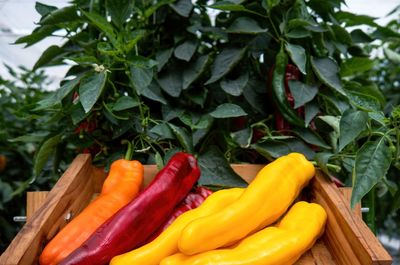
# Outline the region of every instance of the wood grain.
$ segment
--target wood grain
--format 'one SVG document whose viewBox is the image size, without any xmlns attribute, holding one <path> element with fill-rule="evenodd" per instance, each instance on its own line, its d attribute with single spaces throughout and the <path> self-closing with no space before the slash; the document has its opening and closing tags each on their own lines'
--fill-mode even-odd
<svg viewBox="0 0 400 265">
<path fill-rule="evenodd" d="M 29 221 L 33 215 L 35 211 L 41 207 L 45 201 L 49 193 L 48 191 L 36 191 L 34 192 L 27 192 L 26 214 L 27 221 Z"/>
<path fill-rule="evenodd" d="M 347 202 L 347 205 L 350 209 L 351 196 L 352 192 L 352 188 L 350 187 L 343 187 L 339 188 L 339 190 L 343 195 L 346 202 Z M 352 209 L 352 213 L 355 215 L 360 216 L 358 217 L 362 218 L 361 205 L 360 203 L 359 203 L 355 205 L 354 209 Z"/>
<path fill-rule="evenodd" d="M 391 264 L 392 260 L 390 256 L 359 216 L 353 214 L 348 206 L 348 202 L 339 190 L 333 183 L 329 183 L 323 176 L 321 172 L 317 172 L 316 176 L 311 183 L 314 194 L 314 201 L 322 205 L 327 212 L 328 216 L 328 220 L 324 237 L 325 243 L 336 260 L 339 264 L 348 265 Z"/>
<path fill-rule="evenodd" d="M 89 155 L 78 155 L 54 187 L 49 193 L 44 204 L 34 213 L 14 239 L 0 258 L 0 265 L 26 265 L 37 264 L 37 260 L 43 246 L 52 237 L 64 226 L 66 222 L 64 218 L 66 214 L 70 212 L 73 214 L 78 212 L 84 208 L 94 192 L 93 187 L 92 175 L 94 167 L 91 164 L 91 159 Z"/>
</svg>

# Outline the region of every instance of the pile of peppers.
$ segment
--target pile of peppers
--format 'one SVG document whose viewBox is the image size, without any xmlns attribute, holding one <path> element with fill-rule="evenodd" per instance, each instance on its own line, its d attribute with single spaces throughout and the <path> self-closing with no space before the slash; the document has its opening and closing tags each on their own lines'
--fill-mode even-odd
<svg viewBox="0 0 400 265">
<path fill-rule="evenodd" d="M 315 168 L 302 154 L 294 153 L 280 157 L 263 168 L 247 188 L 237 188 L 223 189 L 213 193 L 209 190 L 195 185 L 200 176 L 200 171 L 195 158 L 191 155 L 181 152 L 174 155 L 167 164 L 156 176 L 150 185 L 108 217 L 93 232 L 80 232 L 87 235 L 85 240 L 67 254 L 52 256 L 63 257 L 56 260 L 43 262 L 45 257 L 40 258 L 40 264 L 60 264 L 64 265 L 81 264 L 101 265 L 105 264 L 118 265 L 140 264 L 145 265 L 173 265 L 188 264 L 199 265 L 203 264 L 214 265 L 243 264 L 253 265 L 262 264 L 293 264 L 308 250 L 323 233 L 327 216 L 323 208 L 317 204 L 300 201 L 291 206 L 301 191 L 315 174 Z M 135 174 L 118 172 L 122 175 L 135 175 L 140 179 L 144 174 L 136 170 Z M 52 250 L 45 250 L 41 256 L 51 256 Z M 108 178 L 113 175 L 113 166 L 110 173 Z M 128 186 L 123 181 L 120 186 Z M 103 196 L 104 188 L 99 198 Z"/>
</svg>

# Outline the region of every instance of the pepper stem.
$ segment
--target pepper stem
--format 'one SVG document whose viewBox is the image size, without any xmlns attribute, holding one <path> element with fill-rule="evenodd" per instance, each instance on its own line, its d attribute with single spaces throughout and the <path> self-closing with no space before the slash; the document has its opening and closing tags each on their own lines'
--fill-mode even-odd
<svg viewBox="0 0 400 265">
<path fill-rule="evenodd" d="M 126 151 L 124 159 L 126 160 L 130 160 L 132 159 L 133 151 L 133 147 L 131 142 L 127 140 L 123 140 L 122 139 L 121 144 L 125 144 L 129 145 L 127 147 L 127 151 Z"/>
</svg>

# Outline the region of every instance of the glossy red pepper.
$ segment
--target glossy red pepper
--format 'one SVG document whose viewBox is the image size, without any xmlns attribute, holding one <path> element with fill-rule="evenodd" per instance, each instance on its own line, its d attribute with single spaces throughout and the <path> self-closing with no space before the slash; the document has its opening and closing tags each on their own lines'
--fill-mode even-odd
<svg viewBox="0 0 400 265">
<path fill-rule="evenodd" d="M 174 155 L 167 164 L 156 176 L 149 186 L 132 201 L 118 212 L 92 234 L 90 238 L 64 260 L 59 264 L 64 265 L 80 264 L 81 265 L 99 265 L 108 264 L 113 257 L 131 250 L 142 245 L 146 240 L 150 236 L 165 222 L 172 213 L 175 207 L 184 199 L 198 179 L 200 175 L 200 170 L 196 160 L 192 155 L 181 152 Z"/>
<path fill-rule="evenodd" d="M 212 191 L 202 186 L 198 186 L 188 194 L 182 202 L 176 207 L 175 207 L 174 211 L 166 222 L 145 242 L 148 243 L 155 239 L 162 232 L 170 226 L 175 219 L 185 212 L 196 208 L 200 206 L 208 196 L 212 194 Z"/>
</svg>

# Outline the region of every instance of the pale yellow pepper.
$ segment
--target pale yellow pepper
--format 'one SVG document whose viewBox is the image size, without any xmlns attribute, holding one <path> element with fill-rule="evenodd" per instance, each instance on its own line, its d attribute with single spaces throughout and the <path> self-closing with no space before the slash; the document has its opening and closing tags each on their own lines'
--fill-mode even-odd
<svg viewBox="0 0 400 265">
<path fill-rule="evenodd" d="M 180 233 L 187 224 L 196 219 L 220 211 L 239 198 L 244 189 L 240 188 L 234 188 L 217 191 L 213 193 L 197 208 L 186 212 L 181 215 L 165 230 L 156 238 L 151 242 L 141 247 L 115 257 L 111 260 L 110 265 L 128 265 L 132 264 L 139 265 L 158 265 L 162 259 L 173 254 L 178 252 L 178 248 L 177 244 Z"/>
<path fill-rule="evenodd" d="M 271 226 L 245 238 L 232 248 L 218 249 L 205 252 L 191 256 L 179 253 L 164 259 L 159 265 L 264 265 L 287 265 L 294 264 L 301 256 L 305 252 L 312 247 L 315 242 L 323 233 L 327 217 L 325 210 L 319 205 L 314 203 L 298 202 L 293 206 L 282 220 L 277 227 Z"/>
<path fill-rule="evenodd" d="M 191 255 L 229 245 L 264 227 L 273 223 L 285 212 L 295 199 L 303 188 L 315 174 L 315 169 L 312 163 L 307 160 L 302 154 L 296 153 L 292 153 L 281 157 L 270 163 L 260 170 L 256 177 L 248 186 L 239 199 L 220 211 L 193 221 L 184 228 L 179 239 L 178 243 L 179 251 L 185 254 Z"/>
</svg>

